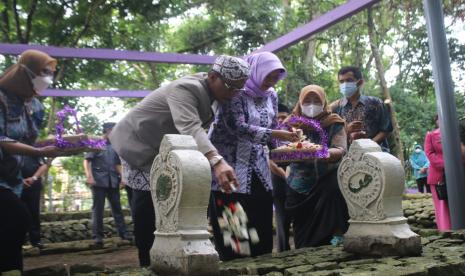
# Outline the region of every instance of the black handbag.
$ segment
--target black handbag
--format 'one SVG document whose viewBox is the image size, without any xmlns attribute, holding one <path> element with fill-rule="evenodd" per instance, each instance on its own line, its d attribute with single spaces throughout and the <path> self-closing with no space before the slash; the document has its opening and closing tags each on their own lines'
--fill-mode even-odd
<svg viewBox="0 0 465 276">
<path fill-rule="evenodd" d="M 436 192 L 439 200 L 447 200 L 448 198 L 446 184 L 445 172 L 443 175 L 443 181 L 438 183 L 439 184 L 435 185 Z"/>
</svg>

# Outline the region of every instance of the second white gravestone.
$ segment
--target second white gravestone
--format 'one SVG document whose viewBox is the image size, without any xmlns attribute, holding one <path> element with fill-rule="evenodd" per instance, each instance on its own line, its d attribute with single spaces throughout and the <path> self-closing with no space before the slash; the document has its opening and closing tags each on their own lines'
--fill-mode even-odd
<svg viewBox="0 0 465 276">
<path fill-rule="evenodd" d="M 338 180 L 340 189 L 347 203 L 350 217 L 350 226 L 344 237 L 343 243 L 344 249 L 349 252 L 375 256 L 398 255 L 402 256 L 411 255 L 420 255 L 422 250 L 420 236 L 411 231 L 406 219 L 403 215 L 402 204 L 402 195 L 404 191 L 404 183 L 405 179 L 404 170 L 399 159 L 388 153 L 382 152 L 380 146 L 370 139 L 355 140 L 351 145 L 349 152 L 343 159 L 338 170 Z"/>
<path fill-rule="evenodd" d="M 217 253 L 209 239 L 209 234 L 207 230 L 207 211 L 210 193 L 211 173 L 209 162 L 203 154 L 197 150 L 197 144 L 191 136 L 181 135 L 165 135 L 161 143 L 160 152 L 153 164 L 150 177 L 152 198 L 155 206 L 156 222 L 155 240 L 151 252 L 151 268 L 160 275 L 217 275 L 219 271 L 219 259 Z"/>
</svg>

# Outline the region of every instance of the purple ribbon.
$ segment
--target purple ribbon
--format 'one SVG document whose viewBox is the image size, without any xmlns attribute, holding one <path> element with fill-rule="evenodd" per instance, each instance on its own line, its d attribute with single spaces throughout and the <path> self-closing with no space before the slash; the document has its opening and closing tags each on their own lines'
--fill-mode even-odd
<svg viewBox="0 0 465 276">
<path fill-rule="evenodd" d="M 278 125 L 278 129 L 288 129 L 294 125 L 298 124 L 307 126 L 313 129 L 320 135 L 320 140 L 319 145 L 323 146 L 321 149 L 313 152 L 305 151 L 301 151 L 277 152 L 271 151 L 270 156 L 272 160 L 287 161 L 304 160 L 308 159 L 323 158 L 327 158 L 329 154 L 328 149 L 328 137 L 326 133 L 322 127 L 319 121 L 312 119 L 307 118 L 300 116 L 292 116 L 287 123 L 282 124 Z M 278 145 L 284 143 L 275 143 Z"/>
<path fill-rule="evenodd" d="M 65 105 L 63 109 L 57 112 L 56 115 L 58 119 L 58 123 L 56 125 L 56 135 L 55 142 L 47 143 L 40 146 L 54 145 L 58 147 L 63 149 L 78 148 L 83 148 L 83 147 L 95 149 L 104 149 L 106 145 L 106 140 L 98 138 L 88 138 L 84 140 L 81 140 L 75 143 L 71 143 L 63 138 L 64 128 L 64 122 L 68 114 L 70 114 L 74 117 L 77 130 L 77 134 L 81 134 L 83 133 L 78 119 L 76 110 L 67 105 Z"/>
</svg>

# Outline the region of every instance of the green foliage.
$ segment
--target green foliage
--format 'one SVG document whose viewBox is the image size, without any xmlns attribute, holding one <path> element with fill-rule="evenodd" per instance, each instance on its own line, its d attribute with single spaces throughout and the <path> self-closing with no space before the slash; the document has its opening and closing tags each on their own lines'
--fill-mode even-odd
<svg viewBox="0 0 465 276">
<path fill-rule="evenodd" d="M 77 156 L 64 157 L 60 158 L 61 163 L 63 167 L 68 173 L 71 177 L 72 176 L 78 177 L 86 175 L 84 174 L 83 161 L 84 159 L 82 155 L 75 155 Z"/>
</svg>

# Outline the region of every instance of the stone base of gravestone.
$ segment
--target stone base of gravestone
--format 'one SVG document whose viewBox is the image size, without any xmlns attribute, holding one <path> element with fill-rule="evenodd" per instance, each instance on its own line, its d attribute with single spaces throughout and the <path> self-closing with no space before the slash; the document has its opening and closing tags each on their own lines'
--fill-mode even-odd
<svg viewBox="0 0 465 276">
<path fill-rule="evenodd" d="M 416 256 L 421 254 L 422 250 L 420 236 L 411 231 L 406 219 L 403 215 L 402 206 L 402 196 L 404 189 L 405 174 L 400 160 L 388 153 L 382 152 L 380 146 L 370 139 L 360 139 L 353 142 L 348 153 L 342 160 L 338 170 L 338 180 L 340 189 L 346 201 L 350 217 L 350 225 L 343 242 L 345 251 L 362 255 L 379 256 L 397 255 L 402 256 Z"/>
<path fill-rule="evenodd" d="M 151 258 L 156 261 L 152 263 L 152 268 L 160 275 L 217 275 L 219 270 L 219 261 L 217 253 L 209 240 L 209 233 L 202 231 L 181 231 L 177 234 L 169 234 L 157 233 L 154 245 L 151 250 Z"/>
<path fill-rule="evenodd" d="M 209 233 L 207 229 L 207 211 L 210 193 L 211 181 L 211 171 L 209 163 L 205 156 L 197 150 L 197 144 L 191 136 L 181 135 L 165 135 L 160 146 L 160 152 L 153 163 L 150 177 L 151 187 L 151 192 L 156 214 L 156 223 L 155 240 L 150 252 L 151 258 L 151 268 L 159 275 L 219 275 L 219 256 L 209 238 Z"/>
<path fill-rule="evenodd" d="M 376 256 L 417 256 L 421 254 L 422 250 L 420 236 L 411 231 L 407 223 L 406 218 L 402 217 L 392 218 L 374 222 L 350 221 L 350 227 L 348 231 L 344 236 L 343 245 L 345 251 L 356 253 L 363 255 Z"/>
</svg>

